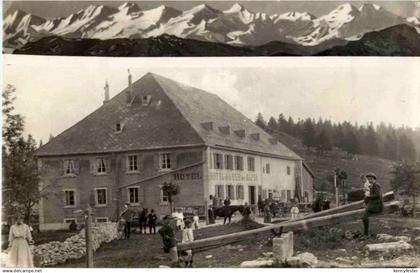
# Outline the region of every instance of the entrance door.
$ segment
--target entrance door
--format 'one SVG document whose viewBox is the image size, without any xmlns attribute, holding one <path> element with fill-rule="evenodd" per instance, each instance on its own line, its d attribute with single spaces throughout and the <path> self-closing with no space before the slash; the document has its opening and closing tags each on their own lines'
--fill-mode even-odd
<svg viewBox="0 0 420 273">
<path fill-rule="evenodd" d="M 256 204 L 255 195 L 255 186 L 249 186 L 249 203 L 252 205 Z"/>
</svg>

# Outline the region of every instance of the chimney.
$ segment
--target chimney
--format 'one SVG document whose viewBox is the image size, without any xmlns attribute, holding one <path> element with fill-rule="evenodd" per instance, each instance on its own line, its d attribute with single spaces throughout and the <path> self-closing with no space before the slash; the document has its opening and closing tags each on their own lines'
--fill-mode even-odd
<svg viewBox="0 0 420 273">
<path fill-rule="evenodd" d="M 132 76 L 129 69 L 128 70 L 128 91 L 126 93 L 126 103 L 129 104 L 131 103 L 132 97 Z"/>
<path fill-rule="evenodd" d="M 104 89 L 104 99 L 103 104 L 106 104 L 109 100 L 109 85 L 107 81 L 106 81 Z"/>
</svg>

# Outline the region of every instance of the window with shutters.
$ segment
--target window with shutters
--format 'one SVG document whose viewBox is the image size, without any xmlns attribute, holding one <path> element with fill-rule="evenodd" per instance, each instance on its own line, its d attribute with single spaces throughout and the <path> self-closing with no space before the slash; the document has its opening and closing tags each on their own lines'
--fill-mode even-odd
<svg viewBox="0 0 420 273">
<path fill-rule="evenodd" d="M 255 170 L 255 158 L 253 157 L 248 157 L 247 159 L 248 171 L 250 171 L 254 172 Z"/>
<path fill-rule="evenodd" d="M 139 187 L 129 187 L 128 190 L 128 202 L 131 204 L 139 204 Z"/>
<path fill-rule="evenodd" d="M 288 201 L 284 199 L 286 199 L 286 195 L 285 190 L 281 190 L 281 200 L 284 201 Z"/>
<path fill-rule="evenodd" d="M 162 186 L 160 190 L 161 204 L 167 204 L 169 201 L 169 197 L 167 193 L 162 190 Z"/>
<path fill-rule="evenodd" d="M 139 169 L 138 164 L 138 156 L 136 155 L 128 155 L 127 162 L 127 171 L 130 172 L 138 172 Z"/>
<path fill-rule="evenodd" d="M 97 158 L 96 161 L 96 170 L 95 170 L 97 174 L 106 174 L 107 172 L 106 159 L 104 158 Z"/>
<path fill-rule="evenodd" d="M 265 172 L 268 174 L 270 174 L 270 165 L 268 162 L 266 165 Z"/>
<path fill-rule="evenodd" d="M 222 154 L 216 153 L 213 154 L 214 158 L 214 169 L 223 169 L 223 159 Z"/>
<path fill-rule="evenodd" d="M 227 192 L 227 197 L 229 197 L 229 199 L 234 200 L 235 200 L 234 187 L 233 185 L 228 185 L 226 186 Z"/>
<path fill-rule="evenodd" d="M 291 199 L 291 190 L 287 190 L 287 201 L 288 203 Z"/>
<path fill-rule="evenodd" d="M 163 170 L 167 170 L 171 169 L 171 164 L 170 153 L 164 153 L 160 154 L 160 169 Z"/>
<path fill-rule="evenodd" d="M 76 206 L 75 195 L 75 190 L 64 190 L 65 194 L 65 207 L 74 207 Z"/>
<path fill-rule="evenodd" d="M 73 159 L 65 159 L 63 163 L 64 173 L 65 176 L 75 176 L 76 174 L 76 172 L 75 163 Z"/>
<path fill-rule="evenodd" d="M 107 188 L 96 188 L 95 190 L 96 194 L 95 196 L 96 206 L 106 206 L 107 204 Z"/>
<path fill-rule="evenodd" d="M 229 154 L 225 155 L 225 169 L 228 170 L 232 170 L 233 168 L 233 156 L 231 155 L 227 155 Z"/>
<path fill-rule="evenodd" d="M 243 157 L 241 156 L 235 156 L 235 170 L 243 170 Z"/>
<path fill-rule="evenodd" d="M 215 188 L 216 186 L 215 191 L 215 196 L 219 198 L 220 199 L 225 199 L 224 192 L 224 186 L 222 185 L 216 185 Z"/>
<path fill-rule="evenodd" d="M 242 185 L 237 185 L 236 188 L 236 195 L 238 200 L 244 200 L 244 186 Z"/>
<path fill-rule="evenodd" d="M 287 166 L 287 175 L 290 175 L 291 174 L 291 170 L 290 166 Z"/>
</svg>

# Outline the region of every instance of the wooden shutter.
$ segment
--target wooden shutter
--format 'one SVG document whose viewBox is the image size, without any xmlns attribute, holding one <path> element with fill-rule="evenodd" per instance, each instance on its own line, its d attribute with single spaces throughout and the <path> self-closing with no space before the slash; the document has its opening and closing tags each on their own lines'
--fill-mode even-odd
<svg viewBox="0 0 420 273">
<path fill-rule="evenodd" d="M 80 159 L 76 158 L 73 160 L 74 166 L 74 171 L 77 176 L 80 172 Z"/>
<path fill-rule="evenodd" d="M 160 153 L 157 153 L 153 154 L 153 163 L 155 171 L 161 170 L 160 169 L 159 154 Z"/>
<path fill-rule="evenodd" d="M 91 159 L 89 161 L 90 169 L 90 173 L 92 174 L 96 174 L 96 158 Z"/>
<path fill-rule="evenodd" d="M 170 162 L 171 166 L 171 169 L 176 169 L 178 164 L 176 163 L 178 163 L 177 160 L 177 153 L 169 153 Z"/>
<path fill-rule="evenodd" d="M 64 176 L 66 174 L 65 171 L 65 160 L 63 159 L 59 162 L 61 163 L 60 166 L 61 170 L 61 174 Z"/>
</svg>

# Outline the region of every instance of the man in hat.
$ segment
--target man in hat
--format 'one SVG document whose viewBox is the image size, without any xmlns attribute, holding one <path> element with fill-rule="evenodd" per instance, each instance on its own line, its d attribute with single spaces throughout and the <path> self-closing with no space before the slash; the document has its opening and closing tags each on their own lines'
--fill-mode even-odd
<svg viewBox="0 0 420 273">
<path fill-rule="evenodd" d="M 131 225 L 132 219 L 134 215 L 134 211 L 131 209 L 130 208 L 130 204 L 128 203 L 127 202 L 124 206 L 124 210 L 121 214 L 120 218 L 124 219 L 125 224 L 124 231 L 124 237 L 125 239 L 129 239 L 130 238 L 131 230 Z"/>
<path fill-rule="evenodd" d="M 168 215 L 163 218 L 163 224 L 161 228 L 160 228 L 158 232 L 162 236 L 163 248 L 165 253 L 169 253 L 171 258 L 172 267 L 179 267 L 179 263 L 177 245 L 177 241 L 175 237 L 175 233 L 173 225 L 174 219 L 175 218 L 170 215 Z"/>
<path fill-rule="evenodd" d="M 376 182 L 376 175 L 373 173 L 369 173 L 364 177 L 366 177 L 370 184 L 370 189 L 369 196 L 366 197 L 366 208 L 365 213 L 363 217 L 364 231 L 364 235 L 369 238 L 369 217 L 376 214 L 381 213 L 383 210 L 383 204 L 381 190 L 380 186 Z"/>
</svg>

